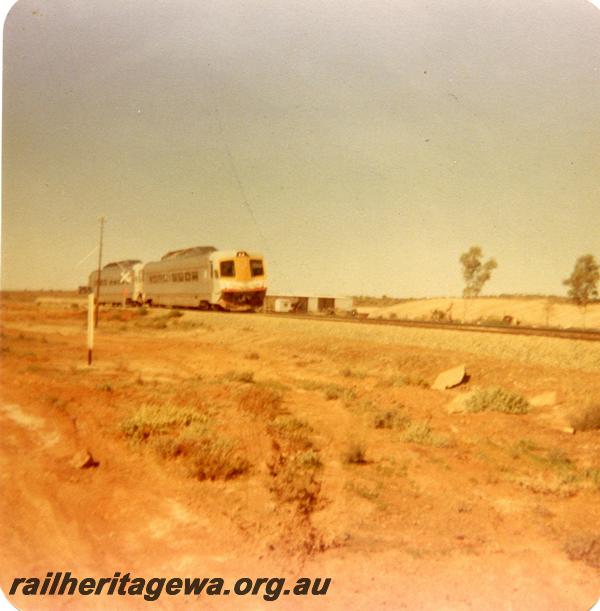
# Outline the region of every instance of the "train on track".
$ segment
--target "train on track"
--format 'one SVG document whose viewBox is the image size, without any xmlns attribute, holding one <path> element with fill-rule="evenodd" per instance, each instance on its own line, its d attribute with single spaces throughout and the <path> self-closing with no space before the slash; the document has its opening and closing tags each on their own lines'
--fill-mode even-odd
<svg viewBox="0 0 600 611">
<path fill-rule="evenodd" d="M 127 260 L 109 263 L 102 268 L 100 273 L 99 304 L 164 306 L 237 311 L 249 311 L 261 308 L 265 299 L 267 287 L 263 256 L 257 252 L 219 250 L 211 246 L 200 246 L 168 252 L 158 261 L 143 263 L 138 260 Z M 92 292 L 96 291 L 98 274 L 95 270 L 89 277 L 89 287 Z"/>
</svg>

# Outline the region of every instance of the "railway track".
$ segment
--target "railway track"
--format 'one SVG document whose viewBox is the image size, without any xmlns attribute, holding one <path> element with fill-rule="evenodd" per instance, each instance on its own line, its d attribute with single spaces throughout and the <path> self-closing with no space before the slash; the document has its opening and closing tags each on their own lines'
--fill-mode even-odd
<svg viewBox="0 0 600 611">
<path fill-rule="evenodd" d="M 396 326 L 414 328 L 421 328 L 463 332 L 492 333 L 514 335 L 525 335 L 587 341 L 600 341 L 600 330 L 568 329 L 553 329 L 523 326 L 499 326 L 408 320 L 363 318 L 359 317 L 317 314 L 260 312 L 253 315 L 271 318 L 305 320 L 325 322 L 332 322 L 352 324 Z M 196 308 L 180 308 L 194 310 Z"/>
<path fill-rule="evenodd" d="M 261 313 L 260 316 L 290 319 L 295 319 L 328 322 L 335 322 L 353 324 L 394 326 L 443 330 L 458 332 L 471 332 L 516 335 L 525 335 L 587 341 L 600 341 L 600 331 L 585 330 L 553 329 L 517 326 L 511 327 L 435 322 L 386 319 L 377 319 L 320 315 L 285 313 Z"/>
</svg>

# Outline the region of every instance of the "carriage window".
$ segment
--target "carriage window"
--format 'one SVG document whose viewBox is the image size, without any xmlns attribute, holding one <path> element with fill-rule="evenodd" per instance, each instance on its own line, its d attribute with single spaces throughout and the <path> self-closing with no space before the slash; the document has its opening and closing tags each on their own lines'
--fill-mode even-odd
<svg viewBox="0 0 600 611">
<path fill-rule="evenodd" d="M 254 276 L 260 276 L 264 275 L 263 265 L 262 260 L 251 259 L 250 263 L 251 271 L 251 275 Z"/>
<path fill-rule="evenodd" d="M 222 261 L 220 264 L 220 272 L 222 277 L 231 277 L 235 276 L 235 270 L 234 261 Z"/>
<path fill-rule="evenodd" d="M 191 280 L 193 281 L 197 281 L 198 279 L 198 272 L 194 271 L 192 272 L 191 273 Z"/>
<path fill-rule="evenodd" d="M 185 272 L 185 281 L 190 281 L 191 279 L 191 273 L 189 272 Z"/>
</svg>

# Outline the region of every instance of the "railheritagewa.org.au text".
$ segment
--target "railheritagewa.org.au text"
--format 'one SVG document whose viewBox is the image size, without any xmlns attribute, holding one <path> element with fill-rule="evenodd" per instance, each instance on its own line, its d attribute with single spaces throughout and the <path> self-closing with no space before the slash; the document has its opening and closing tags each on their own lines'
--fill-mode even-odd
<svg viewBox="0 0 600 611">
<path fill-rule="evenodd" d="M 8 595 L 41 596 L 97 596 L 140 597 L 147 601 L 155 601 L 162 597 L 174 597 L 255 596 L 267 601 L 276 601 L 282 596 L 308 597 L 327 595 L 333 579 L 326 577 L 299 577 L 293 580 L 282 577 L 241 577 L 228 584 L 225 579 L 218 577 L 151 577 L 147 578 L 134 576 L 130 573 L 115 572 L 112 577 L 77 577 L 68 572 L 49 572 L 43 577 L 17 577 L 13 579 Z"/>
</svg>

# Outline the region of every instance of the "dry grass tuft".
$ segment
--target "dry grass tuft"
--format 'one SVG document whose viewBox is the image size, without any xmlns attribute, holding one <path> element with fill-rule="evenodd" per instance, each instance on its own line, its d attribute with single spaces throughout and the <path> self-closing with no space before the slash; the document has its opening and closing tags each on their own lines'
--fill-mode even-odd
<svg viewBox="0 0 600 611">
<path fill-rule="evenodd" d="M 570 538 L 566 543 L 564 548 L 569 558 L 577 561 L 581 560 L 593 567 L 600 568 L 600 534 L 594 534 L 586 533 L 576 535 Z"/>
<path fill-rule="evenodd" d="M 384 410 L 376 413 L 373 417 L 373 424 L 374 428 L 379 429 L 390 429 L 394 428 L 396 420 L 396 413 L 391 410 Z"/>
<path fill-rule="evenodd" d="M 306 379 L 297 380 L 297 385 L 304 390 L 313 391 L 322 391 L 326 400 L 334 400 L 341 399 L 345 402 L 348 403 L 352 401 L 357 397 L 354 388 L 342 386 L 335 384 Z"/>
<path fill-rule="evenodd" d="M 526 399 L 520 395 L 511 392 L 499 387 L 493 387 L 485 389 L 476 389 L 465 402 L 465 409 L 469 412 L 495 411 L 512 414 L 522 414 L 527 413 L 529 405 Z"/>
<path fill-rule="evenodd" d="M 233 382 L 237 382 L 241 383 L 250 384 L 254 382 L 254 373 L 248 370 L 244 371 L 232 371 L 234 370 L 226 372 L 223 377 L 225 381 Z"/>
<path fill-rule="evenodd" d="M 163 405 L 155 404 L 147 404 L 142 406 L 121 424 L 121 431 L 127 437 L 136 442 L 143 441 L 154 435 L 164 434 L 174 429 L 187 426 L 204 421 L 206 417 L 196 409 L 188 407 L 182 407 L 170 404 Z"/>
<path fill-rule="evenodd" d="M 279 415 L 268 424 L 268 432 L 274 437 L 283 441 L 291 448 L 297 450 L 309 450 L 313 445 L 309 435 L 314 431 L 308 424 L 290 415 Z"/>
<path fill-rule="evenodd" d="M 450 447 L 452 444 L 450 439 L 446 436 L 435 434 L 427 422 L 421 421 L 415 421 L 408 425 L 403 435 L 403 439 L 405 442 L 442 448 Z"/>
<path fill-rule="evenodd" d="M 188 474 L 200 480 L 230 479 L 246 473 L 250 467 L 249 461 L 239 453 L 235 445 L 230 440 L 211 436 L 188 441 L 185 452 Z"/>
<path fill-rule="evenodd" d="M 343 377 L 363 379 L 368 375 L 363 371 L 360 371 L 352 369 L 348 367 L 346 367 L 340 371 L 340 376 L 341 374 Z"/>
<path fill-rule="evenodd" d="M 273 458 L 269 466 L 270 473 L 272 478 L 272 490 L 280 501 L 294 504 L 296 514 L 303 522 L 308 522 L 311 515 L 318 506 L 321 486 L 317 473 L 322 465 L 318 451 L 313 448 L 300 451 L 289 452 L 289 448 L 284 448 L 278 441 L 273 440 Z"/>
<path fill-rule="evenodd" d="M 168 316 L 144 316 L 146 317 L 141 317 L 135 320 L 135 325 L 138 327 L 153 329 L 167 329 L 167 324 Z"/>
<path fill-rule="evenodd" d="M 600 490 L 600 468 L 595 467 L 591 467 L 584 470 L 582 474 L 584 479 L 592 484 L 592 485 Z"/>
<path fill-rule="evenodd" d="M 250 467 L 249 461 L 240 454 L 234 442 L 219 435 L 214 430 L 214 425 L 209 415 L 200 413 L 197 409 L 168 405 L 144 405 L 121 424 L 121 431 L 135 443 L 147 445 L 164 460 L 179 460 L 189 475 L 200 480 L 230 479 L 246 472 Z"/>
<path fill-rule="evenodd" d="M 340 389 L 334 386 L 330 386 L 330 387 L 325 389 L 325 399 L 329 401 L 330 400 L 335 400 L 339 399 L 341 393 Z"/>
<path fill-rule="evenodd" d="M 397 407 L 386 409 L 376 410 L 373 416 L 373 428 L 380 429 L 406 428 L 410 423 L 410 419 L 404 407 L 401 404 Z"/>
<path fill-rule="evenodd" d="M 430 384 L 427 380 L 420 376 L 416 375 L 400 374 L 402 375 L 395 375 L 381 378 L 376 385 L 381 388 L 412 386 L 424 388 L 429 388 Z"/>
<path fill-rule="evenodd" d="M 401 375 L 397 380 L 397 385 L 401 385 L 414 386 L 424 388 L 429 388 L 430 384 L 427 380 L 417 375 Z"/>
<path fill-rule="evenodd" d="M 260 386 L 252 386 L 246 390 L 240 395 L 238 403 L 240 408 L 255 415 L 272 419 L 282 413 L 282 393 L 271 388 Z"/>
<path fill-rule="evenodd" d="M 572 428 L 578 431 L 583 431 L 596 430 L 600 429 L 600 403 L 592 403 L 594 404 L 589 404 L 570 414 L 569 419 L 569 423 Z"/>
<path fill-rule="evenodd" d="M 367 463 L 366 454 L 366 450 L 365 445 L 361 442 L 355 441 L 351 441 L 343 453 L 342 459 L 345 464 L 350 464 L 363 465 Z"/>
</svg>

